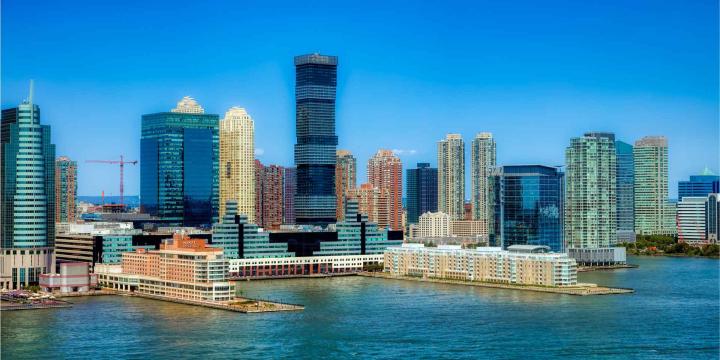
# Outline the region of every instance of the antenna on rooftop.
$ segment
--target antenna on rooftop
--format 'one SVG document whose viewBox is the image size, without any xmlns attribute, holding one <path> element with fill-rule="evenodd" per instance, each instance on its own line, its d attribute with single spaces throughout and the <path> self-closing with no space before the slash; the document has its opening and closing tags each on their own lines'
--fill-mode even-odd
<svg viewBox="0 0 720 360">
<path fill-rule="evenodd" d="M 31 105 L 33 104 L 34 84 L 34 80 L 31 79 L 30 82 L 29 94 L 29 98 L 28 100 Z"/>
</svg>

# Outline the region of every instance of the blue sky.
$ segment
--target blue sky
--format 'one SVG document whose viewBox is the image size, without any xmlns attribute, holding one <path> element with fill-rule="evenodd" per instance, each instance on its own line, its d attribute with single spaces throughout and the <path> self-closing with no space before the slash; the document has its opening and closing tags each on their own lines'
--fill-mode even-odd
<svg viewBox="0 0 720 360">
<path fill-rule="evenodd" d="M 350 149 L 359 159 L 358 181 L 366 181 L 365 162 L 379 148 L 399 149 L 406 168 L 422 161 L 436 162 L 436 142 L 449 132 L 460 132 L 468 144 L 476 132 L 492 131 L 498 144 L 498 164 L 538 163 L 551 165 L 564 164 L 564 150 L 570 138 L 592 130 L 615 132 L 618 139 L 631 143 L 644 135 L 667 135 L 670 146 L 670 196 L 676 196 L 676 183 L 707 166 L 718 173 L 718 7 L 716 1 L 563 1 L 467 2 L 367 1 L 347 3 L 336 1 L 70 1 L 4 0 L 2 6 L 2 108 L 14 106 L 27 97 L 28 79 L 36 79 L 36 102 L 41 106 L 43 123 L 51 125 L 58 154 L 79 160 L 79 195 L 118 194 L 117 168 L 83 162 L 88 159 L 139 158 L 140 119 L 142 114 L 170 110 L 183 95 L 193 96 L 211 113 L 223 114 L 231 106 L 244 106 L 255 119 L 257 149 L 262 162 L 291 165 L 294 140 L 294 55 L 315 52 L 339 56 L 337 128 L 341 148 Z M 126 194 L 139 193 L 139 168 L 126 168 Z"/>
</svg>

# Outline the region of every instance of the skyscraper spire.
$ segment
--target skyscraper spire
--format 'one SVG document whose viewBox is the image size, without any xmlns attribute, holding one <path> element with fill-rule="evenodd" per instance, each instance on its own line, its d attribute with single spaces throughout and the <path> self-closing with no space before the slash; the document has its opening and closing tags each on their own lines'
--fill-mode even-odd
<svg viewBox="0 0 720 360">
<path fill-rule="evenodd" d="M 30 81 L 29 92 L 29 96 L 28 100 L 29 104 L 33 104 L 34 86 L 34 80 L 31 79 Z"/>
</svg>

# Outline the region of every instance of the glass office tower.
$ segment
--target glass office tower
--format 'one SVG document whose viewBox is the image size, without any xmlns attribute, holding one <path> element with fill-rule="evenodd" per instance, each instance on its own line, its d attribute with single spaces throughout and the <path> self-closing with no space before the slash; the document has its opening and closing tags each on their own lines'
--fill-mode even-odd
<svg viewBox="0 0 720 360">
<path fill-rule="evenodd" d="M 492 228 L 490 238 L 492 245 L 506 247 L 513 245 L 542 245 L 549 246 L 553 252 L 564 252 L 563 216 L 564 188 L 564 174 L 556 168 L 542 165 L 520 165 L 518 166 L 504 166 L 497 169 L 489 179 L 491 207 L 493 211 L 491 224 Z"/>
<path fill-rule="evenodd" d="M 219 182 L 218 175 L 219 153 L 219 115 L 205 113 L 193 98 L 185 97 L 178 103 L 178 107 L 170 112 L 142 115 L 141 158 L 141 211 L 156 216 L 175 225 L 208 227 L 218 220 L 218 196 Z"/>
<path fill-rule="evenodd" d="M 297 142 L 295 146 L 295 157 L 297 186 L 295 200 L 295 215 L 297 224 L 327 225 L 336 221 L 335 167 L 336 163 L 336 151 L 338 140 L 335 131 L 335 104 L 337 80 L 337 57 L 317 54 L 296 56 L 294 60 L 296 71 L 296 130 Z"/>
<path fill-rule="evenodd" d="M 690 197 L 707 196 L 712 193 L 716 193 L 720 192 L 720 176 L 714 175 L 707 166 L 700 175 L 691 175 L 689 181 L 678 181 L 678 198 L 680 201 L 684 197 Z"/>
<path fill-rule="evenodd" d="M 406 171 L 407 205 L 407 223 L 413 224 L 418 222 L 419 216 L 427 212 L 437 212 L 438 200 L 438 189 L 437 185 L 438 179 L 438 172 L 437 168 L 431 168 L 429 163 L 417 163 L 417 169 L 409 169 Z"/>
<path fill-rule="evenodd" d="M 615 141 L 616 154 L 617 158 L 616 167 L 616 180 L 617 234 L 617 242 L 631 242 L 635 240 L 634 226 L 634 166 L 633 145 L 620 141 Z"/>
</svg>

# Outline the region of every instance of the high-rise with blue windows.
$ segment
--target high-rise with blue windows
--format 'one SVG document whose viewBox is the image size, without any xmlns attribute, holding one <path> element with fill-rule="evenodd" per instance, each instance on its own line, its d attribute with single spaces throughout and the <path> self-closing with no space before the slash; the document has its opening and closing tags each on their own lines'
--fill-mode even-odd
<svg viewBox="0 0 720 360">
<path fill-rule="evenodd" d="M 713 174 L 707 166 L 700 175 L 691 175 L 689 181 L 678 181 L 678 199 L 680 200 L 684 197 L 702 197 L 707 196 L 712 193 L 720 193 L 720 176 Z"/>
<path fill-rule="evenodd" d="M 617 219 L 617 242 L 631 242 L 635 241 L 634 206 L 634 166 L 633 145 L 620 141 L 615 141 L 616 154 L 617 158 L 616 165 L 616 203 L 617 211 L 616 215 Z"/>
<path fill-rule="evenodd" d="M 491 214 L 492 219 L 491 223 L 490 240 L 492 245 L 506 247 L 513 245 L 542 245 L 549 246 L 553 252 L 564 252 L 563 214 L 564 208 L 564 174 L 556 168 L 540 165 L 500 166 L 489 179 Z"/>
<path fill-rule="evenodd" d="M 418 222 L 419 216 L 427 212 L 437 212 L 438 204 L 438 172 L 437 168 L 431 168 L 429 163 L 417 163 L 417 168 L 406 170 L 406 182 L 407 196 L 406 200 L 407 210 L 407 223 L 413 224 Z"/>
<path fill-rule="evenodd" d="M 32 102 L 32 84 L 29 99 L 15 108 L 2 109 L 0 137 L 0 196 L 0 271 L 0 288 L 13 289 L 38 283 L 40 274 L 54 271 L 55 211 L 55 145 L 51 143 L 50 126 L 40 124 L 40 107 Z"/>
<path fill-rule="evenodd" d="M 218 220 L 218 197 L 219 181 L 218 177 L 219 151 L 219 116 L 215 114 L 205 114 L 203 109 L 193 98 L 185 97 L 178 104 L 176 108 L 168 112 L 142 115 L 141 155 L 141 211 L 156 216 L 169 223 L 177 225 L 208 227 Z"/>
<path fill-rule="evenodd" d="M 295 158 L 297 187 L 295 199 L 296 224 L 327 225 L 336 221 L 335 169 L 338 139 L 335 132 L 335 106 L 337 79 L 337 57 L 315 54 L 295 56 L 294 62 L 296 69 L 296 134 L 297 140 L 294 153 Z"/>
</svg>

